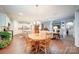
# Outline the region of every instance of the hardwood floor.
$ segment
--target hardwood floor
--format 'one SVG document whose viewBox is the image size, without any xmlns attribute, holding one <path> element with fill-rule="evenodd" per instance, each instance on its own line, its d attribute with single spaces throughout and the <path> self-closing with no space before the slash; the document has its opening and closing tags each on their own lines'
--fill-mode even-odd
<svg viewBox="0 0 79 59">
<path fill-rule="evenodd" d="M 25 53 L 25 40 L 22 35 L 15 35 L 13 38 L 13 39 L 10 45 L 7 47 L 3 49 L 0 49 L 0 53 L 3 54 L 1 53 L 6 54 L 14 54 Z"/>
<path fill-rule="evenodd" d="M 74 42 L 74 38 L 72 36 L 68 36 L 68 37 L 65 38 L 67 39 L 56 40 L 58 39 L 54 40 L 51 40 L 51 42 L 48 52 L 50 54 L 78 54 L 79 52 L 79 48 L 75 47 Z M 20 34 L 21 35 L 18 35 L 14 36 L 14 37 L 10 45 L 7 47 L 3 49 L 0 49 L 0 54 L 28 54 L 29 53 L 29 49 L 30 49 L 26 44 L 26 39 L 24 39 L 24 36 Z M 27 50 L 26 48 L 27 46 Z"/>
<path fill-rule="evenodd" d="M 58 40 L 52 40 L 52 42 L 50 47 L 49 52 L 53 54 L 78 54 L 79 52 L 79 48 L 75 47 L 74 42 L 73 40 L 75 40 L 71 37 L 73 36 L 68 36 L 70 37 L 66 37 L 66 39 Z"/>
</svg>

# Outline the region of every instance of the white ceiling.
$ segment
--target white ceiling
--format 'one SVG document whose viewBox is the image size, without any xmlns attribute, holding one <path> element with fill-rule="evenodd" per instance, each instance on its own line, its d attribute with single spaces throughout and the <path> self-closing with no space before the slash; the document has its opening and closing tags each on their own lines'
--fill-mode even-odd
<svg viewBox="0 0 79 59">
<path fill-rule="evenodd" d="M 68 6 L 64 5 L 38 5 L 38 7 L 37 7 L 34 5 L 3 5 L 5 6 L 0 6 L 0 12 L 4 12 L 13 20 L 17 20 L 23 22 L 31 22 L 35 20 L 37 20 L 44 21 L 50 19 L 48 20 L 53 20 L 62 18 L 66 17 L 64 18 L 68 17 L 73 16 L 76 10 L 79 9 L 79 6 L 74 5 L 76 6 L 70 5 L 72 6 L 66 5 Z"/>
</svg>

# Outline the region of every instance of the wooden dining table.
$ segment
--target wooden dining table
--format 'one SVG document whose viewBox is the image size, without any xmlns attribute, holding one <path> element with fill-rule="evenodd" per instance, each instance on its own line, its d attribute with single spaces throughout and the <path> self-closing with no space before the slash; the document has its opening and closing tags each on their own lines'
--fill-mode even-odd
<svg viewBox="0 0 79 59">
<path fill-rule="evenodd" d="M 39 34 L 37 33 L 32 33 L 34 34 L 29 34 L 29 38 L 30 38 L 35 41 L 43 40 L 46 39 L 46 35 Z"/>
<path fill-rule="evenodd" d="M 33 41 L 31 42 L 34 42 L 36 50 L 36 53 L 39 53 L 40 44 L 40 40 L 41 41 L 45 42 L 43 41 L 49 39 L 45 36 L 47 35 L 43 35 L 39 33 L 31 33 L 33 34 L 29 34 L 29 38 Z"/>
</svg>

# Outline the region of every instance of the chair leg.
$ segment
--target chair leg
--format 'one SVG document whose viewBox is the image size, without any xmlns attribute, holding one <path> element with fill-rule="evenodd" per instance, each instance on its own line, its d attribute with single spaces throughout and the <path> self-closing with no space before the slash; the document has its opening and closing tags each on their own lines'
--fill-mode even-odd
<svg viewBox="0 0 79 59">
<path fill-rule="evenodd" d="M 45 54 L 47 54 L 47 49 L 45 47 Z"/>
</svg>

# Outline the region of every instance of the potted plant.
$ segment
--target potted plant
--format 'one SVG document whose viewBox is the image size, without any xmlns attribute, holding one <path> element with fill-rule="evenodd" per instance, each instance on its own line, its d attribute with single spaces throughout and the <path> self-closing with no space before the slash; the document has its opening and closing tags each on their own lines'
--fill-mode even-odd
<svg viewBox="0 0 79 59">
<path fill-rule="evenodd" d="M 2 31 L 4 32 L 0 32 L 0 48 L 4 48 L 5 47 L 11 42 L 10 38 L 11 36 L 10 37 L 11 34 L 7 31 Z"/>
</svg>

